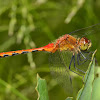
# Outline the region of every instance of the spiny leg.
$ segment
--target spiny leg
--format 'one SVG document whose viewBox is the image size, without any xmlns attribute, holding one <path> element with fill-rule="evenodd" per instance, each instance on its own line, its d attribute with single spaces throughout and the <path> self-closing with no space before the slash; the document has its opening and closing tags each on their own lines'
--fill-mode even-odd
<svg viewBox="0 0 100 100">
<path fill-rule="evenodd" d="M 77 64 L 80 65 L 81 65 L 87 61 L 86 59 L 81 59 L 80 54 L 79 52 L 77 55 Z M 79 63 L 79 61 L 84 61 L 81 63 Z"/>
<path fill-rule="evenodd" d="M 77 61 L 80 61 L 78 60 L 82 61 L 81 56 L 80 58 L 80 53 L 77 53 Z"/>
<path fill-rule="evenodd" d="M 73 59 L 75 59 L 75 55 L 73 53 L 69 66 L 69 70 L 80 76 L 84 77 L 84 76 L 72 70 L 71 71 L 71 66 Z M 74 67 L 77 69 L 75 66 L 75 60 L 74 62 Z"/>
<path fill-rule="evenodd" d="M 89 57 L 91 53 L 94 53 L 92 52 L 83 52 L 85 53 L 89 53 L 86 58 L 84 55 L 85 59 L 81 59 L 80 54 L 83 56 L 82 52 L 80 52 L 82 53 L 78 52 L 77 57 L 77 61 L 78 65 L 80 65 L 84 64 L 87 60 L 91 60 L 91 57 Z M 81 63 L 79 63 L 79 60 L 83 62 Z"/>
<path fill-rule="evenodd" d="M 77 68 L 75 62 L 75 54 L 73 54 L 74 58 L 74 65 L 75 69 L 79 70 L 81 72 L 86 73 L 80 69 Z"/>
<path fill-rule="evenodd" d="M 83 52 L 80 51 L 81 55 L 83 56 L 82 52 L 85 53 L 87 53 L 89 54 L 85 57 L 86 59 L 89 58 L 91 59 L 91 57 L 89 57 L 91 53 L 92 54 L 95 52 L 93 51 L 88 52 L 82 51 Z M 85 60 L 84 58 L 83 60 Z"/>
</svg>

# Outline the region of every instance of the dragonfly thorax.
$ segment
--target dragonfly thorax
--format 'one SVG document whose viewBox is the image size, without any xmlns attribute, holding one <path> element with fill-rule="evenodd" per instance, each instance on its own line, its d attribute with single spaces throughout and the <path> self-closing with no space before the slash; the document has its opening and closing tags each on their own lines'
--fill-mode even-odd
<svg viewBox="0 0 100 100">
<path fill-rule="evenodd" d="M 84 51 L 88 50 L 91 46 L 92 44 L 90 40 L 89 40 L 85 37 L 81 38 L 80 41 L 79 46 L 80 50 Z"/>
</svg>

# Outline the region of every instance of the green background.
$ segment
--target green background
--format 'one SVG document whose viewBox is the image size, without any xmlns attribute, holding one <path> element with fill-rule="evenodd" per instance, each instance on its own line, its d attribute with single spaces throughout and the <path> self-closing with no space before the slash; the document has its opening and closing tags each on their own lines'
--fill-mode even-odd
<svg viewBox="0 0 100 100">
<path fill-rule="evenodd" d="M 75 30 L 92 25 L 100 22 L 100 0 L 0 0 L 0 52 L 15 50 L 27 49 L 32 48 L 44 46 L 49 43 L 61 36 Z M 37 72 L 42 78 L 46 79 L 48 87 L 49 97 L 50 100 L 64 100 L 67 96 L 71 96 L 71 94 L 65 92 L 52 78 L 49 71 L 48 62 L 48 53 L 40 52 L 38 53 L 31 53 L 23 55 L 14 56 L 14 57 L 1 58 L 0 61 L 0 100 L 36 100 L 37 98 L 37 92 L 35 91 L 36 83 L 37 83 L 36 76 Z M 75 76 L 74 79 L 75 79 L 74 84 L 75 85 L 74 92 L 72 96 L 75 98 L 78 91 L 81 88 L 82 84 L 82 78 L 78 76 Z M 100 46 L 99 41 L 100 34 L 95 34 L 95 37 L 91 36 L 90 40 L 94 40 L 95 41 L 95 45 L 91 46 L 95 49 L 98 49 L 97 53 L 98 53 L 97 57 L 97 61 L 100 58 L 99 49 Z"/>
</svg>

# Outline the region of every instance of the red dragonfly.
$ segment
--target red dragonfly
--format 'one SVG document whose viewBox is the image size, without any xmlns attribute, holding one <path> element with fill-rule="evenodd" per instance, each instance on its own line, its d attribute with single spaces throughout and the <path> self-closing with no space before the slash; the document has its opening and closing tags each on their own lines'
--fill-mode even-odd
<svg viewBox="0 0 100 100">
<path fill-rule="evenodd" d="M 100 28 L 100 24 L 95 24 L 97 25 L 94 25 L 81 29 L 75 31 L 68 34 L 66 34 L 61 37 L 60 37 L 52 43 L 50 43 L 47 45 L 39 48 L 35 48 L 31 49 L 21 50 L 5 52 L 0 53 L 0 58 L 11 56 L 14 56 L 20 54 L 25 54 L 31 52 L 41 51 L 45 51 L 50 52 L 50 61 L 49 59 L 50 63 L 51 69 L 52 74 L 59 82 L 60 83 L 65 87 L 66 82 L 61 81 L 60 79 L 64 79 L 64 81 L 67 81 L 67 88 L 70 83 L 68 83 L 68 79 L 70 82 L 70 79 L 69 70 L 73 71 L 75 73 L 81 75 L 78 72 L 73 70 L 73 67 L 71 70 L 71 66 L 74 66 L 75 70 L 78 70 L 80 72 L 85 73 L 84 68 L 83 66 L 83 71 L 82 69 L 81 71 L 80 65 L 82 66 L 84 64 L 85 64 L 89 61 L 90 61 L 91 56 L 92 52 L 87 52 L 90 48 L 92 45 L 91 41 L 84 36 L 91 34 L 92 33 L 98 32 L 96 31 Z M 78 34 L 79 37 L 78 38 L 73 35 Z M 72 56 L 69 55 L 72 54 Z M 78 58 L 77 59 L 77 60 L 74 59 Z M 65 78 L 65 79 L 63 78 L 64 76 Z M 59 72 L 60 74 L 57 73 Z"/>
</svg>

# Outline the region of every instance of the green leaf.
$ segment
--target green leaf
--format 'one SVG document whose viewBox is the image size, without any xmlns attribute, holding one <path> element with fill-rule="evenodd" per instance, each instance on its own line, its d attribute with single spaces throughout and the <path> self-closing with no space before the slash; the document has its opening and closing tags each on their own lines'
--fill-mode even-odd
<svg viewBox="0 0 100 100">
<path fill-rule="evenodd" d="M 72 97 L 66 97 L 68 98 L 64 100 L 72 100 L 74 98 Z"/>
<path fill-rule="evenodd" d="M 77 100 L 91 100 L 91 96 L 93 88 L 94 75 L 94 71 L 95 63 L 94 55 L 96 52 L 96 51 L 93 53 L 92 60 L 89 65 L 88 69 L 84 77 L 84 81 L 83 79 L 84 85 L 83 86 L 79 92 L 77 98 Z M 95 100 L 95 99 L 94 98 L 94 100 Z"/>
<path fill-rule="evenodd" d="M 100 100 L 100 77 L 99 77 L 95 79 L 93 84 L 93 88 L 91 100 Z"/>
<path fill-rule="evenodd" d="M 48 94 L 47 85 L 45 80 L 40 78 L 38 74 L 37 75 L 37 85 L 36 89 L 38 93 L 38 99 L 36 100 L 49 100 Z"/>
</svg>

